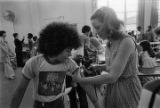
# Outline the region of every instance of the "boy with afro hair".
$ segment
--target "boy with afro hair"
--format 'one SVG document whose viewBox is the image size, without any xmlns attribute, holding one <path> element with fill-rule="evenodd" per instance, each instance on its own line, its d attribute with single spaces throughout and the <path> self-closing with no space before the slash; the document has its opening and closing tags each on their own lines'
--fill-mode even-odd
<svg viewBox="0 0 160 108">
<path fill-rule="evenodd" d="M 63 96 L 59 97 L 64 91 L 65 87 L 65 81 L 66 75 L 72 75 L 72 72 L 76 70 L 78 71 L 78 67 L 76 63 L 70 58 L 72 49 L 76 49 L 80 47 L 81 45 L 79 37 L 77 32 L 70 24 L 57 22 L 58 23 L 54 22 L 45 27 L 40 33 L 39 41 L 38 46 L 38 51 L 40 54 L 29 59 L 22 70 L 23 76 L 18 87 L 15 92 L 11 103 L 11 108 L 18 108 L 21 102 L 27 87 L 31 79 L 33 80 L 34 84 L 34 90 L 33 88 L 34 96 L 34 103 L 33 107 L 36 108 L 64 108 Z"/>
</svg>

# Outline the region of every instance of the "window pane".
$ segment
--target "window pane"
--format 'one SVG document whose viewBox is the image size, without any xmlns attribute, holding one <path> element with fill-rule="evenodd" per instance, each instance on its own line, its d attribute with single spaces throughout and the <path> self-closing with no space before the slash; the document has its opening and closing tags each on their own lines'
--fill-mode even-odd
<svg viewBox="0 0 160 108">
<path fill-rule="evenodd" d="M 99 8 L 105 6 L 107 6 L 107 0 L 97 0 L 97 7 Z"/>
<path fill-rule="evenodd" d="M 158 13 L 158 26 L 160 26 L 160 1 L 158 1 L 159 5 L 158 3 L 159 8 Z"/>
<path fill-rule="evenodd" d="M 131 24 L 136 23 L 136 18 L 137 14 L 136 16 L 137 13 L 135 12 L 128 12 L 126 13 L 127 17 L 126 20 L 126 24 Z"/>
<path fill-rule="evenodd" d="M 138 0 L 97 0 L 97 3 L 99 7 L 102 6 L 108 6 L 113 9 L 114 9 L 117 15 L 120 20 L 124 21 L 124 22 L 126 25 L 126 29 L 128 29 L 132 30 L 136 29 L 137 16 L 138 4 Z M 160 24 L 160 21 L 159 22 Z"/>
<path fill-rule="evenodd" d="M 138 0 L 126 0 L 126 10 L 129 11 L 137 11 L 138 7 Z"/>
<path fill-rule="evenodd" d="M 124 12 L 119 12 L 121 13 L 116 13 L 118 18 L 123 21 L 124 21 Z"/>
<path fill-rule="evenodd" d="M 160 7 L 159 5 L 158 16 L 158 23 L 160 23 Z M 158 25 L 159 27 L 159 24 Z"/>
<path fill-rule="evenodd" d="M 130 25 L 126 25 L 126 29 L 127 31 L 131 30 L 135 30 L 136 32 L 136 24 L 132 24 Z"/>
<path fill-rule="evenodd" d="M 113 8 L 116 12 L 124 12 L 125 6 L 125 0 L 109 0 L 109 5 L 108 3 L 109 7 Z"/>
</svg>

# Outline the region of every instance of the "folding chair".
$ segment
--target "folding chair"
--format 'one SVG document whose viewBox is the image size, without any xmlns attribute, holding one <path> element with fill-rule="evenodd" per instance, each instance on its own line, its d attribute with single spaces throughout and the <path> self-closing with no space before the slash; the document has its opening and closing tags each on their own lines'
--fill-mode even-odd
<svg viewBox="0 0 160 108">
<path fill-rule="evenodd" d="M 156 79 L 158 80 L 154 80 L 149 82 L 145 84 L 143 89 L 142 89 L 140 101 L 138 107 L 139 108 L 159 108 L 160 104 L 160 79 Z"/>
</svg>

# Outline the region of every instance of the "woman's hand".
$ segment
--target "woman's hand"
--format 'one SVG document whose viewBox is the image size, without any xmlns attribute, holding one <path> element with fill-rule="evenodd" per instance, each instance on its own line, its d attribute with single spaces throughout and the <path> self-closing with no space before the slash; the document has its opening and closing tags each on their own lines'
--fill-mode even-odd
<svg viewBox="0 0 160 108">
<path fill-rule="evenodd" d="M 72 77 L 73 81 L 78 82 L 82 81 L 81 80 L 80 68 L 77 69 L 73 72 Z"/>
</svg>

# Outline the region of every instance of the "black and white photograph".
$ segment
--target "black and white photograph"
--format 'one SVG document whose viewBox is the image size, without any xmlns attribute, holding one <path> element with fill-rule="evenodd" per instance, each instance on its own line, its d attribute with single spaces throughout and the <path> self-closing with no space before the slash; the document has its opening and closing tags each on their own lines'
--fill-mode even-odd
<svg viewBox="0 0 160 108">
<path fill-rule="evenodd" d="M 160 0 L 0 0 L 0 108 L 159 108 L 160 106 Z"/>
</svg>

